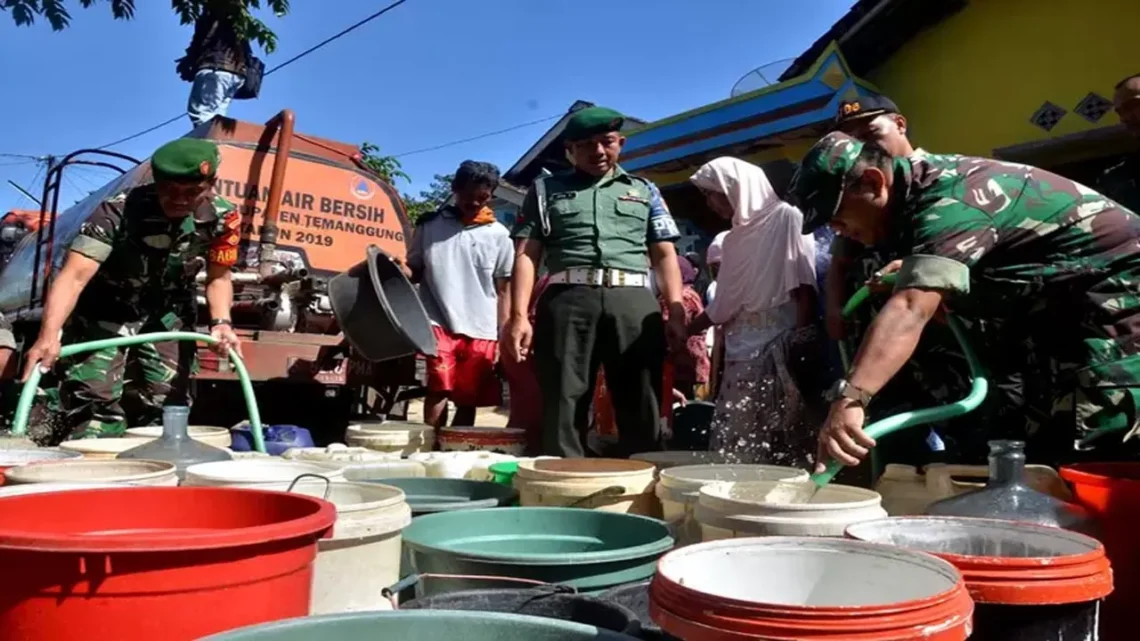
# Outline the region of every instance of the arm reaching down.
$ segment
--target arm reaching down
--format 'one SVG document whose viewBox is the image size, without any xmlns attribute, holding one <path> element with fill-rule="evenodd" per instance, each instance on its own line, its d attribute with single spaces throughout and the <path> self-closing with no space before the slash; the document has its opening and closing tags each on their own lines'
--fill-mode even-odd
<svg viewBox="0 0 1140 641">
<path fill-rule="evenodd" d="M 44 369 L 50 369 L 58 358 L 61 347 L 61 336 L 63 327 L 73 310 L 82 291 L 98 271 L 101 263 L 74 250 L 68 253 L 64 266 L 53 281 L 45 302 L 40 334 L 36 342 L 28 351 L 25 369 L 21 380 L 26 380 L 35 366 L 39 365 Z"/>
</svg>

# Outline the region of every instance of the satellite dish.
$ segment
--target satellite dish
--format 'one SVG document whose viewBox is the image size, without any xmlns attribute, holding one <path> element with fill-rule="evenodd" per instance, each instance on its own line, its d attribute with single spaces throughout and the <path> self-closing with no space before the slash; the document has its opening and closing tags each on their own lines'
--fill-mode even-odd
<svg viewBox="0 0 1140 641">
<path fill-rule="evenodd" d="M 777 83 L 779 78 L 794 62 L 795 58 L 786 58 L 760 66 L 748 72 L 735 83 L 730 92 L 730 97 L 736 97 Z"/>
</svg>

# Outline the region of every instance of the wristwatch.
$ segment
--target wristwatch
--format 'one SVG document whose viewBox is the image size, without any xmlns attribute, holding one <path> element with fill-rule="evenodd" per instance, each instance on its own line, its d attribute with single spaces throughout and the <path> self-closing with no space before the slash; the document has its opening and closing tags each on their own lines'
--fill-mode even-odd
<svg viewBox="0 0 1140 641">
<path fill-rule="evenodd" d="M 209 328 L 212 329 L 219 326 L 224 325 L 228 325 L 232 327 L 232 321 L 229 319 L 212 319 L 209 323 Z"/>
<path fill-rule="evenodd" d="M 854 401 L 865 408 L 870 403 L 873 398 L 873 394 L 851 384 L 845 379 L 838 379 L 829 391 L 827 395 L 827 400 L 834 401 L 844 398 Z"/>
</svg>

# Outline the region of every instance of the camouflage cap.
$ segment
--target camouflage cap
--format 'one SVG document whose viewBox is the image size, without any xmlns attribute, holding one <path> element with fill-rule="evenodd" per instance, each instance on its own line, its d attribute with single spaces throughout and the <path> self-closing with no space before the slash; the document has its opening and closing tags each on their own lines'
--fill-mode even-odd
<svg viewBox="0 0 1140 641">
<path fill-rule="evenodd" d="M 593 106 L 576 111 L 567 124 L 564 131 L 564 138 L 568 141 L 581 140 L 599 134 L 620 131 L 624 123 L 625 118 L 620 112 L 604 107 Z"/>
<path fill-rule="evenodd" d="M 795 174 L 788 191 L 788 201 L 800 208 L 803 214 L 803 233 L 808 234 L 825 225 L 835 216 L 841 201 L 848 174 L 856 164 L 864 145 L 861 141 L 841 132 L 831 132 L 819 140 L 806 154 Z"/>
<path fill-rule="evenodd" d="M 153 155 L 151 159 L 152 174 L 156 180 L 184 182 L 199 182 L 211 179 L 215 176 L 219 162 L 219 151 L 215 143 L 207 140 L 191 138 L 182 138 L 163 145 Z"/>
</svg>

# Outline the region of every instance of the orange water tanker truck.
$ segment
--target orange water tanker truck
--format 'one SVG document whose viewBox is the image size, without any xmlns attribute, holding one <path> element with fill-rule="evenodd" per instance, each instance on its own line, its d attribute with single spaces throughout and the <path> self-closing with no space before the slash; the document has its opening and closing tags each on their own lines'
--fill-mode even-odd
<svg viewBox="0 0 1140 641">
<path fill-rule="evenodd" d="M 335 277 L 372 256 L 405 258 L 412 229 L 396 190 L 361 163 L 359 147 L 295 132 L 293 112 L 285 110 L 263 125 L 218 117 L 185 135 L 215 141 L 221 152 L 216 191 L 238 207 L 242 216 L 242 238 L 234 274 L 233 322 L 242 338 L 245 362 L 256 387 L 264 422 L 300 425 L 317 430 L 317 442 L 342 440 L 343 428 L 352 414 L 385 415 L 397 404 L 399 391 L 417 386 L 415 356 L 407 352 L 398 358 L 368 359 L 341 332 L 328 284 Z M 23 234 L 0 272 L 0 310 L 13 324 L 26 347 L 34 341 L 45 295 L 79 227 L 103 200 L 130 187 L 151 182 L 149 162 L 102 150 L 80 150 L 56 162 L 46 174 L 40 219 L 26 221 Z M 198 424 L 231 425 L 246 417 L 230 365 L 200 344 L 192 420 Z M 59 211 L 59 188 L 66 169 L 77 164 L 102 166 L 121 175 L 55 217 L 46 212 Z M 427 322 L 417 300 L 383 306 L 391 317 L 376 319 L 375 332 Z M 206 331 L 204 292 L 199 292 L 199 331 Z M 427 327 L 412 327 L 413 333 L 431 335 Z M 204 284 L 204 268 L 197 281 Z"/>
</svg>

